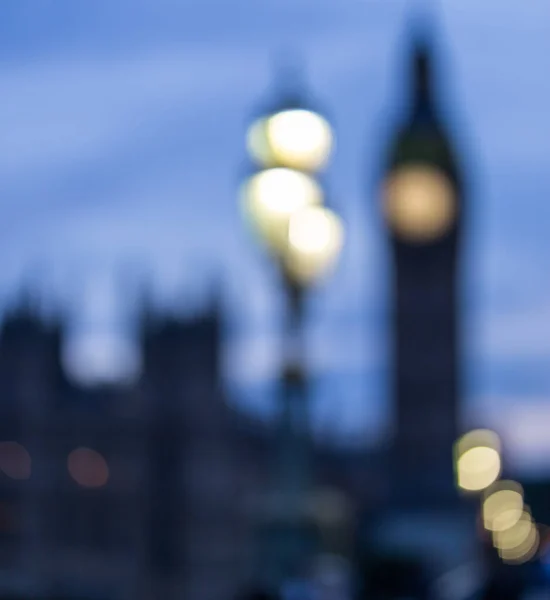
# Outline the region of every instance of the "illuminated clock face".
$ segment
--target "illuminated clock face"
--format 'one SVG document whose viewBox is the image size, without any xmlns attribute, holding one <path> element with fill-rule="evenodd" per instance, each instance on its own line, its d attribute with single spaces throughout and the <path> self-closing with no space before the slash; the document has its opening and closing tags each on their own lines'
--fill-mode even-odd
<svg viewBox="0 0 550 600">
<path fill-rule="evenodd" d="M 456 199 L 455 192 L 451 183 L 446 176 L 434 167 L 423 165 L 410 165 L 399 168 L 391 173 L 385 183 L 383 192 L 384 212 L 387 222 L 398 237 L 410 243 L 427 243 L 432 242 L 443 236 L 451 228 L 456 216 Z"/>
</svg>

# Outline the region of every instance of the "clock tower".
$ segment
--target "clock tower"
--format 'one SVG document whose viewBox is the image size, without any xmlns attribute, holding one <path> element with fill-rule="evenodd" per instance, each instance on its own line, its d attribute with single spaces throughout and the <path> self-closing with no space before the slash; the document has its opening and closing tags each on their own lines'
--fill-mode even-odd
<svg viewBox="0 0 550 600">
<path fill-rule="evenodd" d="M 439 507 L 455 499 L 453 474 L 452 447 L 458 433 L 457 421 L 459 400 L 459 305 L 458 264 L 461 248 L 464 205 L 464 189 L 459 161 L 436 102 L 436 57 L 428 40 L 418 36 L 411 45 L 407 75 L 411 96 L 410 107 L 390 141 L 381 192 L 381 207 L 387 228 L 391 258 L 391 287 L 390 332 L 392 358 L 390 386 L 395 417 L 394 436 L 390 451 L 391 503 L 407 509 Z"/>
</svg>

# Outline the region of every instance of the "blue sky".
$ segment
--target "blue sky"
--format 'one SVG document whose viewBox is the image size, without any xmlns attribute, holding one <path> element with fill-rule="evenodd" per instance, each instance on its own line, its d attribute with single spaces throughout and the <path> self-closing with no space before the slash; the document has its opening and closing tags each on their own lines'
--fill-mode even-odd
<svg viewBox="0 0 550 600">
<path fill-rule="evenodd" d="M 307 85 L 334 119 L 338 147 L 327 177 L 335 207 L 347 223 L 347 241 L 339 268 L 311 299 L 310 360 L 316 379 L 316 423 L 362 439 L 374 437 L 387 416 L 383 385 L 386 360 L 382 316 L 385 293 L 383 238 L 372 192 L 381 130 L 398 107 L 400 87 L 400 54 L 406 41 L 406 20 L 416 3 L 393 0 L 67 0 L 1 0 L 0 11 L 0 250 L 5 258 L 0 277 L 0 291 L 8 297 L 24 277 L 39 273 L 43 286 L 71 308 L 74 345 L 85 339 L 96 354 L 124 354 L 110 339 L 125 333 L 127 304 L 120 272 L 139 263 L 153 277 L 159 302 L 197 304 L 207 287 L 207 277 L 220 270 L 224 275 L 231 333 L 227 348 L 227 374 L 240 390 L 236 400 L 252 410 L 266 411 L 272 401 L 269 384 L 277 370 L 281 300 L 275 280 L 242 222 L 235 195 L 245 162 L 244 129 L 248 118 L 269 98 L 275 57 L 285 48 L 300 54 L 307 69 Z M 550 44 L 550 5 L 544 0 L 519 3 L 508 0 L 441 0 L 435 7 L 449 67 L 445 100 L 458 116 L 452 121 L 472 153 L 474 192 L 471 197 L 465 280 L 465 325 L 467 345 L 467 414 L 500 429 L 517 464 L 525 471 L 550 467 L 550 443 L 536 418 L 550 403 L 550 279 L 548 275 L 550 199 L 550 79 L 546 76 Z"/>
</svg>

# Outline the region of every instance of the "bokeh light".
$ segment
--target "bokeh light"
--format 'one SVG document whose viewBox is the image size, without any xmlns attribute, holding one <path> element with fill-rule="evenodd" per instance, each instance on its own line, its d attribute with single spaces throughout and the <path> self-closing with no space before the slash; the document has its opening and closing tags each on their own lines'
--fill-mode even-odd
<svg viewBox="0 0 550 600">
<path fill-rule="evenodd" d="M 480 491 L 488 487 L 498 478 L 501 468 L 501 462 L 499 454 L 494 449 L 483 447 L 470 449 L 459 458 L 457 467 L 459 487 L 468 491 Z"/>
<path fill-rule="evenodd" d="M 105 485 L 109 478 L 109 469 L 106 461 L 100 453 L 90 448 L 81 447 L 74 450 L 69 454 L 68 461 L 68 470 L 73 479 L 80 485 L 84 487 L 93 488 L 101 487 Z"/>
<path fill-rule="evenodd" d="M 268 141 L 278 162 L 294 168 L 305 170 L 314 171 L 323 167 L 329 158 L 332 146 L 332 131 L 327 121 L 317 113 L 301 109 L 283 111 L 272 116 L 267 123 L 267 133 Z"/>
<path fill-rule="evenodd" d="M 29 478 L 31 474 L 31 458 L 27 450 L 20 444 L 14 441 L 5 441 L 0 443 L 0 469 L 7 476 L 13 479 L 20 480 L 24 480 Z"/>
<path fill-rule="evenodd" d="M 520 564 L 528 561 L 535 557 L 539 549 L 540 539 L 540 535 L 535 524 L 533 524 L 528 536 L 522 544 L 510 549 L 503 549 L 499 550 L 499 555 L 504 562 L 511 563 Z"/>
<path fill-rule="evenodd" d="M 288 232 L 288 247 L 286 255 L 287 268 L 297 279 L 306 283 L 323 275 L 333 266 L 339 255 L 343 244 L 344 230 L 341 220 L 335 213 L 325 207 L 317 206 L 311 206 L 298 211 L 290 217 Z"/>
<path fill-rule="evenodd" d="M 399 169 L 391 174 L 385 185 L 383 196 L 384 202 L 384 211 L 387 221 L 397 236 L 409 242 L 420 243 L 425 243 L 433 241 L 444 235 L 450 228 L 456 216 L 456 200 L 452 185 L 442 173 L 432 167 L 422 166 L 408 166 Z"/>
<path fill-rule="evenodd" d="M 322 116 L 312 111 L 301 109 L 288 109 L 259 120 L 252 124 L 247 134 L 247 147 L 251 156 L 263 167 L 270 167 L 278 165 L 300 170 L 312 172 L 322 169 L 328 161 L 333 145 L 333 133 L 329 124 Z"/>
<path fill-rule="evenodd" d="M 519 521 L 523 514 L 524 510 L 524 505 L 523 492 L 521 486 L 515 482 L 509 481 L 501 481 L 496 484 L 486 495 L 482 505 L 483 521 L 486 529 L 495 532 L 504 531 L 512 527 Z"/>
<path fill-rule="evenodd" d="M 493 533 L 493 538 L 495 547 L 500 550 L 509 550 L 517 547 L 527 539 L 533 526 L 533 523 L 530 515 L 525 510 L 515 525 L 503 531 Z"/>
<path fill-rule="evenodd" d="M 245 183 L 243 200 L 246 215 L 250 218 L 252 224 L 266 244 L 278 253 L 282 253 L 286 250 L 287 244 L 289 221 L 292 214 L 305 207 L 322 203 L 323 193 L 320 187 L 314 179 L 300 172 L 284 168 L 267 169 L 254 175 Z"/>
<path fill-rule="evenodd" d="M 460 438 L 455 446 L 455 452 L 457 483 L 462 490 L 469 491 L 482 491 L 491 485 L 498 479 L 502 467 L 500 453 L 500 440 L 495 432 L 489 430 L 481 429 L 469 432 Z"/>
<path fill-rule="evenodd" d="M 486 447 L 491 448 L 500 453 L 501 449 L 501 442 L 499 436 L 495 431 L 488 429 L 476 429 L 468 432 L 458 439 L 455 445 L 455 452 L 458 457 L 470 449 L 477 447 Z"/>
<path fill-rule="evenodd" d="M 495 547 L 498 551 L 501 558 L 508 562 L 524 562 L 533 557 L 538 548 L 540 538 L 537 527 L 528 512 L 524 511 L 519 520 L 511 527 L 503 531 L 493 533 L 493 542 Z"/>
</svg>

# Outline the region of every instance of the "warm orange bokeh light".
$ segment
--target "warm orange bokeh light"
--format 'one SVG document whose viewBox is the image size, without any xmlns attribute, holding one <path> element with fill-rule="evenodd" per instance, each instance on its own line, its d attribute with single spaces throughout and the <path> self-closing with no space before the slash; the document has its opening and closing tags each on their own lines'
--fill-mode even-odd
<svg viewBox="0 0 550 600">
<path fill-rule="evenodd" d="M 84 487 L 95 488 L 104 486 L 107 482 L 109 478 L 109 469 L 106 461 L 102 455 L 93 449 L 81 447 L 72 451 L 69 455 L 68 460 L 68 469 L 70 474 L 77 483 Z"/>
<path fill-rule="evenodd" d="M 12 441 L 0 442 L 0 470 L 4 472 L 9 478 L 20 480 L 28 479 L 31 474 L 31 457 L 25 448 L 19 443 Z"/>
</svg>

